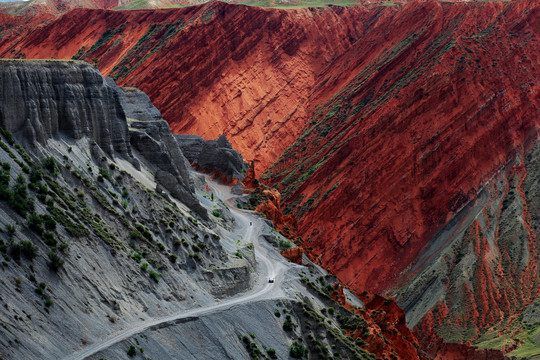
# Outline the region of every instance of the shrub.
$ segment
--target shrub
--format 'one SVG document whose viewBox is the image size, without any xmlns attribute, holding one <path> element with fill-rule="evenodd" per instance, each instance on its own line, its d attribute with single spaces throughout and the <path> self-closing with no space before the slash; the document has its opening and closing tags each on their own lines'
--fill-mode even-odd
<svg viewBox="0 0 540 360">
<path fill-rule="evenodd" d="M 0 133 L 4 138 L 8 144 L 13 146 L 15 142 L 14 141 L 12 133 L 8 130 L 3 128 L 0 128 Z"/>
<path fill-rule="evenodd" d="M 47 232 L 43 235 L 44 241 L 48 246 L 49 246 L 53 247 L 57 245 L 57 241 L 53 233 L 49 232 Z"/>
<path fill-rule="evenodd" d="M 160 274 L 154 271 L 155 270 L 150 270 L 150 272 L 149 273 L 151 278 L 157 283 L 158 283 L 160 279 L 159 275 Z"/>
<path fill-rule="evenodd" d="M 133 357 L 137 354 L 137 350 L 135 346 L 134 345 L 130 345 L 129 349 L 127 350 L 127 354 L 129 357 Z"/>
<path fill-rule="evenodd" d="M 305 358 L 307 356 L 308 352 L 304 345 L 299 343 L 295 341 L 295 342 L 292 343 L 290 347 L 289 354 L 292 358 L 299 359 Z"/>
<path fill-rule="evenodd" d="M 236 256 L 241 259 L 243 258 L 243 256 L 241 252 L 239 251 L 238 250 L 235 254 L 235 256 Z"/>
<path fill-rule="evenodd" d="M 190 247 L 192 247 L 193 251 L 198 252 L 202 251 L 201 250 L 201 248 L 196 244 L 194 244 Z"/>
<path fill-rule="evenodd" d="M 27 212 L 33 212 L 35 208 L 33 200 L 30 198 L 28 198 L 28 194 L 24 176 L 21 173 L 17 178 L 12 193 L 5 187 L 0 187 L 0 196 L 5 200 L 7 200 L 11 208 L 13 208 L 20 216 L 26 217 Z"/>
<path fill-rule="evenodd" d="M 292 247 L 292 245 L 290 241 L 282 239 L 281 240 L 280 238 L 279 243 L 280 248 L 284 249 L 288 249 Z"/>
<path fill-rule="evenodd" d="M 331 315 L 333 315 L 335 313 L 335 309 L 333 307 L 329 307 L 328 309 L 328 313 Z"/>
<path fill-rule="evenodd" d="M 0 171 L 0 184 L 5 187 L 6 187 L 9 185 L 10 179 L 10 170 L 8 169 L 6 169 L 6 164 L 9 166 L 9 164 L 6 163 L 2 163 L 3 170 L 2 168 Z"/>
<path fill-rule="evenodd" d="M 140 267 L 142 269 L 140 270 L 146 271 L 148 268 L 149 264 L 145 262 L 143 263 L 142 263 Z"/>
<path fill-rule="evenodd" d="M 213 209 L 215 210 L 212 210 L 212 215 L 216 217 L 221 218 L 222 216 L 221 210 L 217 209 Z"/>
<path fill-rule="evenodd" d="M 339 314 L 338 314 L 337 318 L 342 327 L 346 329 L 356 330 L 363 329 L 365 330 L 367 327 L 367 323 L 365 319 L 356 315 L 350 316 L 350 317 Z"/>
<path fill-rule="evenodd" d="M 109 170 L 99 167 L 98 170 L 100 175 L 110 181 L 111 180 L 111 176 Z M 99 180 L 102 181 L 104 180 Z"/>
<path fill-rule="evenodd" d="M 51 298 L 47 298 L 46 300 L 45 298 L 45 306 L 48 308 L 53 305 L 53 302 Z"/>
<path fill-rule="evenodd" d="M 195 253 L 191 253 L 188 255 L 192 258 L 197 261 L 201 261 L 201 258 L 199 253 L 197 252 Z"/>
<path fill-rule="evenodd" d="M 175 254 L 171 254 L 169 255 L 169 259 L 172 263 L 176 263 L 178 258 L 179 257 Z"/>
<path fill-rule="evenodd" d="M 52 157 L 48 157 L 44 159 L 43 158 L 42 163 L 43 167 L 52 173 L 55 172 L 56 168 L 57 168 L 55 159 Z"/>
<path fill-rule="evenodd" d="M 129 194 L 127 189 L 125 188 L 123 188 L 121 195 L 123 198 L 127 198 Z"/>
<path fill-rule="evenodd" d="M 15 235 L 16 231 L 16 227 L 15 226 L 11 224 L 7 224 L 5 228 L 6 228 L 6 232 L 8 233 L 8 237 L 11 238 Z"/>
<path fill-rule="evenodd" d="M 21 243 L 20 241 L 22 253 L 26 258 L 32 259 L 36 257 L 38 253 L 38 247 L 36 246 L 30 241 L 21 240 Z"/>
<path fill-rule="evenodd" d="M 49 261 L 49 266 L 53 271 L 57 271 L 63 266 L 64 262 L 58 255 L 55 250 L 51 250 L 48 254 Z"/>
<path fill-rule="evenodd" d="M 284 331 L 292 331 L 296 325 L 293 323 L 290 315 L 287 315 L 286 318 L 285 322 L 284 322 L 282 327 Z"/>
<path fill-rule="evenodd" d="M 46 229 L 52 231 L 56 230 L 56 222 L 53 217 L 47 214 L 45 214 L 40 216 L 43 223 Z"/>
<path fill-rule="evenodd" d="M 140 262 L 142 258 L 142 254 L 139 252 L 138 251 L 134 252 L 131 256 L 133 260 L 134 259 L 136 262 Z"/>
<path fill-rule="evenodd" d="M 277 359 L 276 350 L 272 348 L 266 350 L 268 355 L 271 359 Z"/>
<path fill-rule="evenodd" d="M 36 183 L 43 179 L 43 175 L 42 171 L 38 168 L 33 168 L 30 170 L 29 179 L 30 183 Z"/>
<path fill-rule="evenodd" d="M 26 222 L 29 228 L 35 232 L 39 235 L 44 235 L 42 234 L 46 231 L 45 230 L 42 224 L 42 219 L 39 215 L 33 214 L 31 214 L 28 218 Z"/>
</svg>

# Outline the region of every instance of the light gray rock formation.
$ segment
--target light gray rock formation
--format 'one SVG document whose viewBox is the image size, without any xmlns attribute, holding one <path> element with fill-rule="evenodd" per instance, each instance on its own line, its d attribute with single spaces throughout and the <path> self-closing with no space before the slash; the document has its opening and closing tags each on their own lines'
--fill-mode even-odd
<svg viewBox="0 0 540 360">
<path fill-rule="evenodd" d="M 33 61 L 0 60 L 0 126 L 16 134 L 22 134 L 22 139 L 31 144 L 37 141 L 43 145 L 47 139 L 62 133 L 74 139 L 88 137 L 96 142 L 110 157 L 115 151 L 129 160 L 133 160 L 129 143 L 129 137 L 125 114 L 120 101 L 121 92 L 111 79 L 104 78 L 96 68 L 83 62 Z"/>
<path fill-rule="evenodd" d="M 95 67 L 83 62 L 53 61 L 29 61 L 1 60 L 0 65 L 0 77 L 2 84 L 0 91 L 0 126 L 10 131 L 30 145 L 36 142 L 43 144 L 49 139 L 60 134 L 64 134 L 73 139 L 90 138 L 99 147 L 93 146 L 92 151 L 99 159 L 103 153 L 113 158 L 115 152 L 124 157 L 138 168 L 138 162 L 133 158 L 132 146 L 136 148 L 154 168 L 157 181 L 174 196 L 205 218 L 207 214 L 194 197 L 194 191 L 186 165 L 186 161 L 174 138 L 168 125 L 162 118 L 160 112 L 154 107 L 146 94 L 136 89 L 120 89 L 112 79 L 104 78 Z M 129 132 L 127 118 L 135 119 L 130 123 L 134 130 Z"/>
<path fill-rule="evenodd" d="M 242 180 L 246 171 L 248 166 L 243 160 L 242 156 L 238 151 L 234 150 L 225 135 L 221 135 L 217 140 L 205 140 L 201 137 L 196 135 L 178 135 L 174 135 L 186 158 L 191 162 L 193 162 L 209 170 L 216 170 L 230 177 Z"/>
<path fill-rule="evenodd" d="M 172 134 L 169 126 L 166 121 L 162 119 L 160 112 L 155 108 L 146 94 L 138 89 L 126 88 L 122 90 L 125 95 L 121 97 L 121 103 L 128 119 L 131 146 L 138 150 L 141 155 L 147 159 L 150 166 L 156 168 L 155 175 L 157 181 L 174 196 L 180 200 L 203 217 L 207 219 L 207 212 L 200 205 L 193 195 L 194 189 L 187 167 L 187 162 Z"/>
</svg>

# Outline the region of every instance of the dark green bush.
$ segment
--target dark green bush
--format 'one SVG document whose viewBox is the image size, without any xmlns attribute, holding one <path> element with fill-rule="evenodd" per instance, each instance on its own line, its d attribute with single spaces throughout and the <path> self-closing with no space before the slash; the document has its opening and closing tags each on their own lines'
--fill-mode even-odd
<svg viewBox="0 0 540 360">
<path fill-rule="evenodd" d="M 53 157 L 50 156 L 42 160 L 42 164 L 44 168 L 48 170 L 49 172 L 53 173 L 57 170 L 56 161 Z"/>
<path fill-rule="evenodd" d="M 293 323 L 290 315 L 286 315 L 286 319 L 282 327 L 284 331 L 292 331 L 296 325 Z"/>
<path fill-rule="evenodd" d="M 272 348 L 266 350 L 268 355 L 271 359 L 276 359 L 278 358 L 276 354 L 276 350 Z"/>
<path fill-rule="evenodd" d="M 307 357 L 308 353 L 308 351 L 303 344 L 296 342 L 296 341 L 291 344 L 289 352 L 289 355 L 293 358 L 297 359 L 301 359 Z"/>
<path fill-rule="evenodd" d="M 46 229 L 52 231 L 56 230 L 56 222 L 53 217 L 47 214 L 44 214 L 40 216 L 43 223 Z"/>
<path fill-rule="evenodd" d="M 134 252 L 131 256 L 133 260 L 134 259 L 136 262 L 140 262 L 142 258 L 142 254 L 139 252 L 138 251 Z"/>
<path fill-rule="evenodd" d="M 30 241 L 21 240 L 20 242 L 22 254 L 26 257 L 30 259 L 32 259 L 36 257 L 38 253 L 38 247 L 36 246 Z"/>
<path fill-rule="evenodd" d="M 57 241 L 53 233 L 49 232 L 47 232 L 43 234 L 43 236 L 44 242 L 49 246 L 53 247 L 57 245 Z"/>
<path fill-rule="evenodd" d="M 328 313 L 331 315 L 333 315 L 335 313 L 335 309 L 333 307 L 329 307 L 328 309 Z"/>
<path fill-rule="evenodd" d="M 36 183 L 43 179 L 43 175 L 42 171 L 38 168 L 32 168 L 29 175 L 29 179 L 30 183 Z"/>
<path fill-rule="evenodd" d="M 105 169 L 100 167 L 99 169 L 98 167 L 99 175 L 100 175 L 110 181 L 111 180 L 111 176 L 109 170 Z"/>
<path fill-rule="evenodd" d="M 14 243 L 11 245 L 10 252 L 11 256 L 16 260 L 19 260 L 21 255 L 22 255 L 31 260 L 37 256 L 38 252 L 38 248 L 29 241 L 22 240 L 18 243 Z"/>
<path fill-rule="evenodd" d="M 28 227 L 39 235 L 43 235 L 45 231 L 45 229 L 43 225 L 43 221 L 41 217 L 40 216 L 35 214 L 31 214 L 27 219 L 26 223 L 27 223 Z"/>
<path fill-rule="evenodd" d="M 13 146 L 15 144 L 12 133 L 8 130 L 0 127 L 0 133 L 4 138 L 8 144 Z"/>
<path fill-rule="evenodd" d="M 58 255 L 55 250 L 51 250 L 48 254 L 49 262 L 49 266 L 52 270 L 57 271 L 63 266 L 64 262 Z"/>
<path fill-rule="evenodd" d="M 127 355 L 131 357 L 133 357 L 137 354 L 137 350 L 135 346 L 134 345 L 130 345 L 129 349 L 127 351 Z"/>
<path fill-rule="evenodd" d="M 359 316 L 355 315 L 349 317 L 344 315 L 338 314 L 337 317 L 339 323 L 340 323 L 343 328 L 348 329 L 355 330 L 366 329 L 367 327 L 367 323 L 365 319 Z"/>
<path fill-rule="evenodd" d="M 159 282 L 160 278 L 159 273 L 155 272 L 154 270 L 150 270 L 150 272 L 149 273 L 151 278 L 157 283 Z"/>
<path fill-rule="evenodd" d="M 47 298 L 46 300 L 45 298 L 45 306 L 48 308 L 53 305 L 53 302 L 51 298 Z"/>
</svg>

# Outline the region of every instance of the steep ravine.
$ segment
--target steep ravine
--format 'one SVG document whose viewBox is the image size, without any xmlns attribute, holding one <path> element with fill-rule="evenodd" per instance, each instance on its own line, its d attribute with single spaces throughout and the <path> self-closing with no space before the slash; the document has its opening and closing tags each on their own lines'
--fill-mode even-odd
<svg viewBox="0 0 540 360">
<path fill-rule="evenodd" d="M 70 61 L 25 61 L 0 60 L 0 79 L 19 96 L 0 93 L 0 253 L 2 257 L 0 291 L 0 359 L 121 358 L 137 354 L 163 359 L 183 358 L 198 359 L 265 357 L 286 358 L 291 352 L 317 358 L 370 359 L 389 357 L 401 359 L 425 359 L 413 334 L 406 326 L 404 313 L 389 298 L 375 308 L 366 307 L 349 292 L 345 293 L 335 278 L 308 261 L 305 267 L 288 262 L 277 250 L 293 245 L 263 219 L 250 212 L 229 209 L 229 189 L 192 172 L 169 128 L 144 93 L 131 89 L 119 89 L 89 64 Z"/>
<path fill-rule="evenodd" d="M 298 219 L 298 230 L 312 259 L 335 272 L 341 281 L 359 292 L 366 290 L 396 295 L 408 314 L 409 325 L 419 324 L 418 333 L 437 352 L 436 336 L 442 335 L 451 341 L 481 341 L 510 329 L 506 322 L 512 322 L 535 297 L 538 269 L 527 263 L 537 256 L 534 206 L 526 189 L 529 179 L 537 178 L 524 162 L 534 151 L 537 142 L 540 102 L 538 82 L 540 10 L 536 0 L 522 0 L 507 2 L 464 2 L 414 1 L 402 6 L 340 9 L 263 10 L 218 3 L 176 10 L 122 12 L 75 10 L 39 28 L 28 29 L 0 40 L 0 54 L 11 57 L 74 57 L 97 62 L 100 69 L 123 84 L 139 86 L 148 92 L 175 131 L 192 131 L 212 140 L 225 133 L 230 141 L 248 159 L 256 159 L 257 175 L 275 160 L 262 179 L 280 190 L 282 210 Z M 505 201 L 516 211 L 492 210 Z M 464 304 L 472 310 L 462 316 L 459 309 Z M 495 343 L 497 350 L 511 347 Z M 508 194 L 501 193 L 507 183 Z"/>
</svg>

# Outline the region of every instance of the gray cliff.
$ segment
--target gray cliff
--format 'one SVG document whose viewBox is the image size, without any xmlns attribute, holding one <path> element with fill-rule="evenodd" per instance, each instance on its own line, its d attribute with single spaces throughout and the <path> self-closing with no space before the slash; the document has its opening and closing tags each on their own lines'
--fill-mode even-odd
<svg viewBox="0 0 540 360">
<path fill-rule="evenodd" d="M 195 135 L 180 135 L 174 134 L 175 138 L 187 159 L 209 170 L 217 170 L 230 177 L 242 180 L 246 171 L 248 166 L 243 160 L 242 156 L 238 151 L 234 150 L 225 135 L 221 135 L 217 140 L 206 140 L 199 136 Z"/>
<path fill-rule="evenodd" d="M 105 153 L 111 156 L 116 152 L 132 161 L 127 124 L 124 111 L 120 103 L 118 88 L 111 79 L 104 78 L 95 67 L 82 62 L 32 61 L 0 60 L 0 126 L 15 134 L 22 133 L 24 140 L 31 144 L 37 141 L 44 145 L 46 141 L 62 132 L 73 139 L 88 137 L 96 142 Z"/>
<path fill-rule="evenodd" d="M 162 117 L 158 109 L 154 107 L 149 98 L 144 92 L 133 88 L 123 88 L 124 95 L 121 100 L 128 119 L 130 138 L 131 145 L 143 156 L 149 161 L 150 165 L 156 168 L 155 175 L 158 182 L 166 189 L 200 215 L 207 218 L 206 212 L 192 195 L 194 191 L 193 184 L 190 179 L 186 160 L 172 134 L 169 126 Z"/>
<path fill-rule="evenodd" d="M 113 80 L 102 76 L 96 67 L 83 62 L 63 61 L 32 61 L 0 60 L 0 77 L 2 85 L 0 89 L 0 126 L 10 131 L 23 141 L 30 145 L 37 143 L 45 145 L 47 140 L 59 135 L 65 135 L 73 139 L 90 138 L 92 154 L 99 159 L 103 153 L 113 158 L 116 152 L 129 161 L 138 169 L 139 163 L 134 159 L 132 148 L 138 149 L 144 160 L 146 159 L 158 182 L 173 195 L 204 218 L 208 215 L 195 198 L 193 185 L 190 180 L 185 159 L 174 138 L 168 125 L 162 118 L 158 110 L 154 107 L 146 94 L 136 89 L 123 90 L 115 84 Z M 130 122 L 128 129 L 128 117 Z"/>
</svg>

